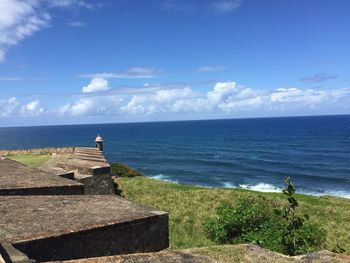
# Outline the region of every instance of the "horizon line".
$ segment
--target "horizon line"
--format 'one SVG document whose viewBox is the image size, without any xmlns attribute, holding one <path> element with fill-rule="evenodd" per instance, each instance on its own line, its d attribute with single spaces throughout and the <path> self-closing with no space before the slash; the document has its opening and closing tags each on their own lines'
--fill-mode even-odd
<svg viewBox="0 0 350 263">
<path fill-rule="evenodd" d="M 204 121 L 212 121 L 229 120 L 233 120 L 256 119 L 267 119 L 286 118 L 290 118 L 313 117 L 319 117 L 346 116 L 350 116 L 350 113 L 346 113 L 344 114 L 332 114 L 310 115 L 297 115 L 275 116 L 252 117 L 246 117 L 224 118 L 215 118 L 211 119 L 206 118 L 202 119 L 186 119 L 170 120 L 148 121 L 141 121 L 119 122 L 109 122 L 87 123 L 83 123 L 63 124 L 59 124 L 39 125 L 35 125 L 13 126 L 0 126 L 0 129 L 7 128 L 23 128 L 46 127 L 65 126 L 69 126 L 92 125 L 103 125 L 126 124 L 132 124 L 155 123 L 179 122 Z"/>
</svg>

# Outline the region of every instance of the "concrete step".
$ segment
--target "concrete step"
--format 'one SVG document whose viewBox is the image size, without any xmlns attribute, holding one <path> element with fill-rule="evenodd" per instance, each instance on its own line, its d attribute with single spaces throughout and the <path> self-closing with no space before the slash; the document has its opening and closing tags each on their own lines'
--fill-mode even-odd
<svg viewBox="0 0 350 263">
<path fill-rule="evenodd" d="M 74 151 L 78 151 L 91 152 L 97 152 L 101 153 L 101 151 L 100 151 L 96 148 L 80 147 L 76 147 Z"/>
<path fill-rule="evenodd" d="M 89 158 L 102 159 L 106 160 L 105 159 L 103 155 L 99 155 L 87 154 L 75 153 L 75 154 L 71 156 L 75 157 L 74 156 Z"/>
<path fill-rule="evenodd" d="M 85 156 L 75 155 L 74 154 L 73 159 L 79 159 L 88 161 L 97 162 L 105 162 L 106 164 L 107 160 L 105 158 L 101 157 L 93 157 Z"/>
<path fill-rule="evenodd" d="M 0 210 L 2 214 L 0 218 L 0 243 L 8 243 L 30 258 L 39 262 L 54 261 L 107 256 L 140 252 L 153 252 L 160 251 L 168 247 L 168 217 L 166 213 L 143 207 L 116 196 L 82 195 L 75 196 L 0 196 Z"/>
<path fill-rule="evenodd" d="M 89 150 L 77 149 L 73 152 L 76 153 L 81 153 L 90 154 L 103 155 L 103 152 L 100 151 L 96 149 L 97 150 Z"/>
<path fill-rule="evenodd" d="M 79 152 L 74 152 L 74 155 L 91 156 L 98 157 L 104 157 L 104 155 L 100 153 L 88 153 L 77 151 Z"/>
</svg>

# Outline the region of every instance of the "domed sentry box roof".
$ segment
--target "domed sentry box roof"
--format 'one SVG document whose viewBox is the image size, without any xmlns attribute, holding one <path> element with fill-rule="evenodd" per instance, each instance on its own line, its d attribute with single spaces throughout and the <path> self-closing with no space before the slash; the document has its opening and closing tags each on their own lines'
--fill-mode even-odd
<svg viewBox="0 0 350 263">
<path fill-rule="evenodd" d="M 103 140 L 101 136 L 99 135 L 98 135 L 95 140 L 96 144 L 98 142 L 103 142 Z"/>
</svg>

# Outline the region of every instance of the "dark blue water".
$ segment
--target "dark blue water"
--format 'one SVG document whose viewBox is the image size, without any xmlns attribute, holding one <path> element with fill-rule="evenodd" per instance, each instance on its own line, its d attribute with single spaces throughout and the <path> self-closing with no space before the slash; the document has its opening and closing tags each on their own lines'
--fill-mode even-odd
<svg viewBox="0 0 350 263">
<path fill-rule="evenodd" d="M 58 126 L 9 128 L 0 128 L 0 148 L 5 149 L 70 146 L 93 146 L 95 137 L 99 133 L 105 141 L 105 154 L 108 160 L 123 162 L 139 170 L 148 176 L 180 183 L 214 187 L 238 187 L 262 191 L 280 191 L 285 176 L 291 176 L 297 187 L 299 192 L 315 194 L 327 194 L 350 197 L 350 115 L 342 116 L 276 118 L 171 122 Z"/>
</svg>

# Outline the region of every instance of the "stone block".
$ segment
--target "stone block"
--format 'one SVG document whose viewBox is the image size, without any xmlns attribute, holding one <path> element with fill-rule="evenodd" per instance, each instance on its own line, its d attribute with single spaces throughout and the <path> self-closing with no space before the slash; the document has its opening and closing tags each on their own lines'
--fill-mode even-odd
<svg viewBox="0 0 350 263">
<path fill-rule="evenodd" d="M 166 213 L 143 207 L 116 196 L 82 195 L 82 196 L 0 196 L 0 243 L 10 243 L 17 249 L 31 258 L 40 261 L 65 260 L 135 253 L 160 251 L 168 247 L 169 243 L 168 234 L 168 217 Z"/>
</svg>

